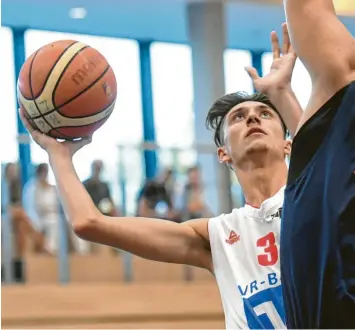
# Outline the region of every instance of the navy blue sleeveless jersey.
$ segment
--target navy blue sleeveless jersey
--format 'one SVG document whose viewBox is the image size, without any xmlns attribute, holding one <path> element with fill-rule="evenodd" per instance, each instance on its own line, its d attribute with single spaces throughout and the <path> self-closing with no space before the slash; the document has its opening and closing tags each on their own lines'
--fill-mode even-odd
<svg viewBox="0 0 355 330">
<path fill-rule="evenodd" d="M 294 139 L 290 163 L 288 182 L 285 191 L 280 249 L 281 255 L 281 271 L 287 327 L 295 329 L 324 328 L 355 328 L 355 81 L 338 92 L 313 116 L 304 124 Z"/>
</svg>

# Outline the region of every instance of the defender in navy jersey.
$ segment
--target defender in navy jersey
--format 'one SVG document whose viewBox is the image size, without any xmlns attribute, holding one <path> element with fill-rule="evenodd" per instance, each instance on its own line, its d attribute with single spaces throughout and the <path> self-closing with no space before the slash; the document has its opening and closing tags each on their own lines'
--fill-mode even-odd
<svg viewBox="0 0 355 330">
<path fill-rule="evenodd" d="M 285 9 L 292 42 L 297 53 L 311 75 L 313 87 L 311 100 L 302 118 L 293 142 L 288 181 L 285 193 L 281 239 L 281 273 L 287 324 L 288 328 L 355 328 L 355 81 L 355 42 L 351 35 L 337 18 L 332 0 L 284 0 Z"/>
</svg>

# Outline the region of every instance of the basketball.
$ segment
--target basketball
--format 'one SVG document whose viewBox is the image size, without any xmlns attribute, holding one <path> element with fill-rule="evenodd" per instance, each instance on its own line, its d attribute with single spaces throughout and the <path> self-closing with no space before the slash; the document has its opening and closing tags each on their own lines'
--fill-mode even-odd
<svg viewBox="0 0 355 330">
<path fill-rule="evenodd" d="M 114 73 L 104 56 L 95 49 L 83 43 L 72 40 L 61 40 L 43 46 L 30 56 L 22 66 L 17 84 L 20 107 L 32 127 L 54 138 L 70 140 L 89 136 L 104 124 L 111 114 L 114 108 L 117 92 L 117 85 Z"/>
</svg>

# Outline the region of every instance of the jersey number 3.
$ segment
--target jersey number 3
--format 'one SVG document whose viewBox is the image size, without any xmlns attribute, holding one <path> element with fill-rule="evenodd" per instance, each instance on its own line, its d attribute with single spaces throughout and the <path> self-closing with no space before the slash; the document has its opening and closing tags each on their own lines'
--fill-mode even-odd
<svg viewBox="0 0 355 330">
<path fill-rule="evenodd" d="M 276 245 L 275 233 L 271 232 L 266 235 L 266 236 L 262 237 L 257 240 L 257 247 L 263 248 L 264 253 L 261 254 L 257 256 L 258 260 L 258 263 L 263 266 L 271 266 L 276 264 L 278 260 L 278 249 Z"/>
</svg>

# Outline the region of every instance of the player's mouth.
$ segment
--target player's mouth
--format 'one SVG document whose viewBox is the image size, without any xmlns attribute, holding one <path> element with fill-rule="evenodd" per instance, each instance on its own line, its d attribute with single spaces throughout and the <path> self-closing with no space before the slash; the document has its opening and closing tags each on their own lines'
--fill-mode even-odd
<svg viewBox="0 0 355 330">
<path fill-rule="evenodd" d="M 246 136 L 246 138 L 252 135 L 266 135 L 266 132 L 260 128 L 258 127 L 253 127 L 251 128 L 247 131 L 245 138 Z"/>
</svg>

